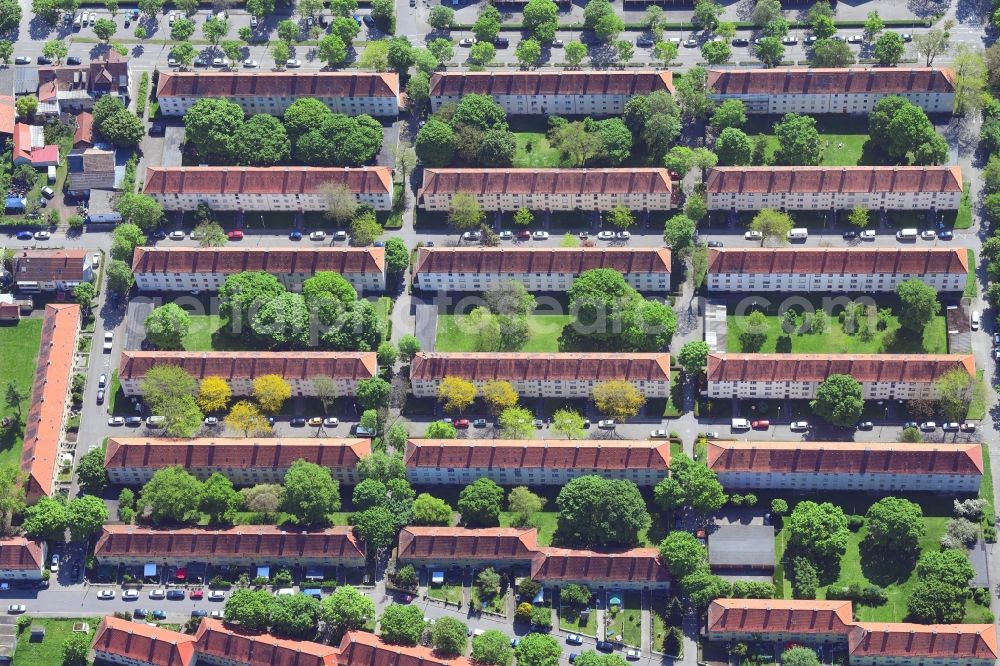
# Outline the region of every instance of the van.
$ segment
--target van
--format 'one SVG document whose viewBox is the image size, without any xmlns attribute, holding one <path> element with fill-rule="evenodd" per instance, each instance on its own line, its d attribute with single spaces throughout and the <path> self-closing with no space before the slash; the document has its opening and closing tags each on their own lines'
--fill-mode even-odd
<svg viewBox="0 0 1000 666">
<path fill-rule="evenodd" d="M 805 228 L 794 228 L 787 232 L 787 238 L 790 240 L 804 240 L 808 239 L 808 230 Z"/>
<path fill-rule="evenodd" d="M 899 230 L 896 234 L 897 240 L 904 241 L 915 241 L 918 236 L 918 230 L 915 228 L 907 228 Z"/>
<path fill-rule="evenodd" d="M 55 166 L 51 165 L 47 167 L 47 178 L 49 184 L 54 184 L 57 179 L 57 170 Z"/>
<path fill-rule="evenodd" d="M 733 418 L 731 422 L 731 428 L 734 430 L 745 430 L 750 429 L 751 425 L 749 420 L 741 418 Z"/>
<path fill-rule="evenodd" d="M 148 427 L 155 428 L 163 427 L 166 421 L 165 416 L 154 415 L 146 418 L 146 424 Z"/>
</svg>

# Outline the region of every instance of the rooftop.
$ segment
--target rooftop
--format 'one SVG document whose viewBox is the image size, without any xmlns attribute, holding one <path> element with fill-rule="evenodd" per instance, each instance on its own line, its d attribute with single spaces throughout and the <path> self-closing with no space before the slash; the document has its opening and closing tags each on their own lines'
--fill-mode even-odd
<svg viewBox="0 0 1000 666">
<path fill-rule="evenodd" d="M 17 252 L 14 258 L 14 281 L 82 281 L 89 266 L 87 249 L 25 249 Z"/>
<path fill-rule="evenodd" d="M 821 382 L 833 374 L 847 374 L 862 382 L 931 383 L 954 368 L 961 368 L 971 376 L 975 377 L 975 363 L 973 355 L 914 354 L 751 354 L 718 352 L 709 354 L 707 372 L 708 382 Z"/>
<path fill-rule="evenodd" d="M 250 379 L 267 374 L 276 374 L 287 380 L 306 379 L 324 376 L 336 379 L 356 380 L 369 379 L 377 374 L 377 361 L 375 352 L 313 352 L 297 351 L 275 352 L 207 352 L 122 351 L 120 363 L 120 376 L 123 381 L 142 378 L 151 366 L 162 364 L 176 365 L 184 368 L 196 378 L 219 376 L 226 380 L 241 379 Z"/>
<path fill-rule="evenodd" d="M 469 192 L 475 194 L 566 194 L 581 195 L 646 193 L 670 195 L 672 185 L 666 169 L 651 168 L 587 169 L 519 169 L 511 168 L 481 169 L 429 169 L 424 169 L 423 182 L 418 196 Z"/>
<path fill-rule="evenodd" d="M 319 194 L 330 184 L 344 184 L 352 191 L 359 194 L 390 194 L 392 190 L 392 173 L 389 167 L 355 167 L 351 168 L 303 167 L 151 167 L 147 168 L 143 192 L 150 194 Z"/>
<path fill-rule="evenodd" d="M 905 248 L 795 248 L 708 248 L 708 273 L 713 274 L 789 274 L 808 275 L 823 274 L 834 275 L 857 274 L 924 274 L 941 273 L 964 275 L 968 273 L 968 254 L 965 248 L 933 248 L 927 247 Z"/>
<path fill-rule="evenodd" d="M 823 68 L 801 69 L 786 68 L 770 69 L 708 69 L 708 84 L 712 94 L 725 95 L 756 94 L 832 94 L 839 93 L 872 94 L 893 94 L 915 92 L 953 93 L 955 89 L 954 82 L 954 73 L 951 69 L 894 67 L 890 68 Z"/>
<path fill-rule="evenodd" d="M 532 559 L 531 578 L 541 581 L 586 581 L 617 582 L 661 582 L 669 580 L 668 569 L 660 563 L 658 550 L 654 548 L 635 548 L 626 550 L 602 552 L 583 550 L 552 548 L 544 548 Z"/>
<path fill-rule="evenodd" d="M 279 72 L 233 71 L 229 72 L 163 72 L 159 78 L 157 89 L 157 97 L 354 97 L 398 97 L 400 93 L 398 73 L 350 72 Z"/>
<path fill-rule="evenodd" d="M 963 189 L 962 175 L 960 166 L 867 166 L 845 167 L 770 166 L 766 167 L 717 167 L 710 169 L 706 181 L 706 193 L 711 194 L 740 193 L 744 194 L 879 193 L 960 193 Z"/>
<path fill-rule="evenodd" d="M 465 439 L 438 440 L 428 439 L 409 439 L 406 444 L 404 460 L 407 468 L 539 468 L 624 470 L 629 469 L 657 469 L 666 472 L 670 459 L 670 447 L 667 441 L 637 440 L 521 440 Z"/>
<path fill-rule="evenodd" d="M 323 271 L 342 273 L 382 273 L 385 269 L 385 249 L 376 247 L 353 248 L 347 247 L 330 247 L 293 249 L 225 247 L 220 248 L 140 247 L 135 250 L 132 267 L 133 273 L 201 273 L 232 274 L 253 271 L 264 271 L 275 275 L 290 274 L 313 274 Z"/>
<path fill-rule="evenodd" d="M 576 353 L 570 354 L 548 353 L 458 352 L 451 353 L 417 352 L 411 363 L 411 380 L 441 379 L 451 376 L 473 381 L 503 380 L 514 381 L 578 380 L 591 381 L 626 380 L 631 381 L 669 381 L 669 355 L 665 353 Z"/>
<path fill-rule="evenodd" d="M 0 540 L 0 570 L 10 571 L 15 570 L 40 571 L 46 563 L 44 554 L 45 542 L 40 540 L 32 540 L 20 537 L 11 537 Z"/>
<path fill-rule="evenodd" d="M 456 559 L 506 560 L 510 559 L 530 560 L 538 550 L 536 529 L 498 528 L 470 529 L 459 527 L 425 527 L 407 526 L 399 534 L 398 557 L 402 559 L 435 559 L 439 558 Z"/>
<path fill-rule="evenodd" d="M 195 637 L 145 623 L 134 622 L 109 615 L 104 618 L 98 628 L 92 645 L 95 650 L 132 659 L 140 663 L 154 664 L 156 666 L 189 666 L 194 662 L 195 652 Z"/>
<path fill-rule="evenodd" d="M 850 601 L 750 599 L 715 599 L 708 608 L 707 631 L 712 632 L 785 632 L 805 634 L 834 633 L 846 635 L 852 624 L 852 606 Z"/>
<path fill-rule="evenodd" d="M 418 250 L 414 273 L 541 273 L 545 274 L 562 273 L 578 274 L 590 269 L 611 268 L 622 273 L 669 273 L 671 266 L 670 250 L 665 248 L 540 248 L 536 249 L 497 247 L 469 248 L 429 248 L 423 247 Z"/>
<path fill-rule="evenodd" d="M 903 623 L 859 623 L 849 632 L 849 653 L 853 656 L 910 657 L 928 657 L 952 660 L 983 659 L 995 660 L 998 655 L 995 625 L 962 624 L 958 625 L 926 625 Z"/>
<path fill-rule="evenodd" d="M 757 525 L 730 524 L 718 526 L 709 533 L 707 542 L 709 563 L 713 569 L 741 569 L 745 568 L 764 569 L 773 569 L 775 565 L 775 531 L 773 526 Z"/>
</svg>

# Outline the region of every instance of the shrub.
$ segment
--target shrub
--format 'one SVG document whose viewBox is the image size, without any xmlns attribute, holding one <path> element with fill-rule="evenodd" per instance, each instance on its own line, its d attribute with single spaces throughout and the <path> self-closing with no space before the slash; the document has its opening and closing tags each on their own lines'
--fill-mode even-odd
<svg viewBox="0 0 1000 666">
<path fill-rule="evenodd" d="M 859 515 L 849 515 L 848 518 L 848 529 L 853 532 L 857 531 L 864 526 L 864 517 Z"/>
</svg>

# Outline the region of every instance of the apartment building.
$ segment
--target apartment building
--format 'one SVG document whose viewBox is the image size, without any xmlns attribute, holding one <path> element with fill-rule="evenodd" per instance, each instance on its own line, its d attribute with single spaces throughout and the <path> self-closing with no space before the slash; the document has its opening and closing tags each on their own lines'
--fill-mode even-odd
<svg viewBox="0 0 1000 666">
<path fill-rule="evenodd" d="M 437 291 L 485 291 L 516 280 L 529 291 L 566 292 L 583 271 L 601 268 L 609 268 L 621 273 L 629 284 L 641 292 L 668 292 L 670 288 L 671 253 L 667 248 L 542 248 L 533 249 L 510 247 L 427 248 L 420 247 L 414 269 L 414 283 L 419 289 Z"/>
<path fill-rule="evenodd" d="M 497 528 L 470 529 L 458 527 L 429 527 L 407 526 L 400 532 L 396 558 L 401 562 L 424 566 L 459 566 L 482 567 L 491 566 L 502 568 L 520 565 L 528 566 L 538 551 L 537 538 L 537 529 Z"/>
<path fill-rule="evenodd" d="M 969 273 L 968 253 L 966 248 L 895 247 L 867 248 L 708 248 L 707 286 L 710 291 L 733 292 L 789 292 L 794 293 L 815 292 L 894 292 L 901 282 L 915 278 L 943 292 L 961 292 L 965 288 Z"/>
<path fill-rule="evenodd" d="M 903 97 L 928 113 L 953 113 L 955 91 L 954 71 L 942 68 L 872 68 L 753 69 L 709 69 L 708 84 L 710 95 L 715 102 L 736 99 L 743 101 L 749 114 L 783 114 L 791 112 L 805 114 L 868 114 L 879 100 L 887 96 Z"/>
<path fill-rule="evenodd" d="M 198 380 L 211 376 L 220 377 L 227 381 L 235 396 L 251 395 L 253 379 L 265 375 L 277 374 L 290 384 L 293 396 L 316 396 L 314 381 L 317 377 L 332 378 L 338 395 L 354 395 L 359 381 L 372 378 L 377 375 L 377 361 L 375 352 L 307 352 L 297 351 L 275 352 L 185 352 L 155 351 L 122 351 L 119 377 L 125 394 L 130 397 L 140 395 L 140 382 L 150 367 L 163 364 L 180 366 Z"/>
<path fill-rule="evenodd" d="M 750 599 L 717 599 L 709 604 L 705 634 L 713 641 L 757 641 L 790 642 L 812 644 L 842 644 L 853 626 L 852 605 L 850 601 Z"/>
<path fill-rule="evenodd" d="M 387 167 L 234 167 L 151 167 L 147 168 L 143 192 L 154 198 L 168 211 L 195 211 L 201 203 L 216 211 L 291 212 L 322 211 L 328 210 L 327 191 L 332 186 L 345 185 L 355 196 L 359 204 L 368 204 L 378 211 L 389 211 L 392 206 L 392 171 Z"/>
<path fill-rule="evenodd" d="M 27 502 L 32 503 L 53 493 L 57 460 L 63 436 L 63 425 L 70 401 L 70 395 L 81 315 L 80 306 L 75 304 L 48 304 L 45 309 L 41 332 L 40 345 L 25 423 L 19 471 L 26 476 L 25 488 Z"/>
<path fill-rule="evenodd" d="M 706 396 L 714 398 L 766 399 L 813 399 L 821 383 L 829 376 L 835 374 L 850 375 L 860 383 L 866 400 L 891 400 L 938 399 L 936 381 L 947 372 L 958 369 L 975 379 L 975 363 L 973 355 L 839 354 L 750 354 L 709 353 Z"/>
<path fill-rule="evenodd" d="M 635 548 L 622 551 L 604 552 L 556 548 L 542 548 L 532 561 L 531 578 L 548 587 L 559 587 L 570 584 L 584 585 L 599 590 L 644 589 L 667 589 L 670 585 L 669 572 L 661 562 L 657 548 Z"/>
<path fill-rule="evenodd" d="M 430 211 L 447 211 L 451 209 L 452 199 L 459 192 L 473 195 L 484 211 L 513 211 L 522 208 L 538 211 L 606 211 L 620 205 L 635 211 L 668 210 L 672 207 L 672 186 L 667 169 L 658 168 L 548 169 L 483 168 L 424 169 L 422 185 L 418 193 L 418 205 Z"/>
<path fill-rule="evenodd" d="M 84 249 L 24 249 L 17 252 L 13 260 L 13 281 L 18 291 L 30 294 L 46 292 L 71 291 L 80 283 L 93 281 L 94 275 L 88 251 Z"/>
<path fill-rule="evenodd" d="M 36 540 L 19 536 L 0 539 L 0 577 L 4 580 L 41 580 L 47 565 L 47 544 L 45 540 Z"/>
<path fill-rule="evenodd" d="M 410 376 L 413 394 L 417 397 L 436 397 L 439 385 L 445 377 L 457 377 L 471 382 L 478 388 L 490 380 L 508 380 L 521 397 L 591 398 L 595 385 L 605 381 L 622 380 L 630 382 L 648 398 L 667 397 L 669 393 L 669 355 L 665 353 L 579 353 L 569 354 L 547 353 L 460 353 L 418 352 L 412 360 Z"/>
<path fill-rule="evenodd" d="M 399 112 L 400 90 L 399 76 L 396 72 L 386 73 L 341 71 L 333 72 L 258 72 L 254 71 L 182 72 L 160 72 L 157 88 L 157 98 L 162 114 L 168 116 L 182 116 L 199 100 L 205 98 L 224 98 L 238 105 L 249 115 L 260 113 L 282 116 L 288 107 L 300 97 L 317 98 L 335 112 L 350 115 L 397 116 Z"/>
<path fill-rule="evenodd" d="M 67 66 L 46 66 L 38 68 L 37 98 L 39 102 L 37 115 L 58 115 L 64 113 L 76 113 L 92 109 L 96 100 L 105 95 L 118 96 L 127 107 L 132 86 L 130 58 L 121 55 L 112 49 L 107 49 L 101 57 L 86 64 Z"/>
<path fill-rule="evenodd" d="M 926 666 L 934 664 L 981 666 L 993 666 L 998 655 L 995 625 L 958 624 L 954 625 L 926 625 L 907 623 L 872 623 L 858 622 L 848 635 L 848 647 L 849 661 L 852 666 Z"/>
<path fill-rule="evenodd" d="M 340 484 L 354 486 L 359 480 L 356 470 L 357 463 L 371 453 L 371 439 L 335 439 L 315 437 L 281 438 L 198 438 L 187 440 L 155 437 L 108 438 L 105 450 L 105 469 L 112 484 L 137 486 L 147 483 L 157 471 L 178 465 L 203 481 L 214 473 L 220 473 L 239 487 L 267 483 L 281 484 L 288 469 L 296 460 L 303 460 L 325 467 Z"/>
<path fill-rule="evenodd" d="M 109 615 L 103 618 L 97 630 L 92 645 L 92 649 L 97 662 L 115 664 L 126 666 L 195 666 L 195 637 L 148 623 L 136 622 Z"/>
<path fill-rule="evenodd" d="M 984 473 L 982 451 L 980 443 L 923 443 L 807 442 L 737 441 L 709 441 L 707 463 L 727 490 L 781 489 L 802 491 L 829 490 L 888 493 L 901 492 L 977 493 Z"/>
<path fill-rule="evenodd" d="M 599 116 L 623 114 L 626 103 L 633 97 L 659 91 L 673 94 L 674 90 L 671 71 L 539 71 L 497 72 L 436 72 L 430 80 L 430 103 L 435 111 L 444 103 L 457 103 L 464 97 L 471 94 L 488 95 L 510 115 L 578 115 Z"/>
<path fill-rule="evenodd" d="M 960 166 L 868 166 L 846 167 L 762 166 L 758 167 L 715 167 L 709 171 L 706 182 L 706 202 L 708 210 L 755 211 L 765 208 L 785 210 L 846 210 L 860 207 L 872 210 L 958 210 L 963 190 L 962 174 Z"/>
<path fill-rule="evenodd" d="M 310 532 L 289 531 L 287 527 L 245 525 L 222 529 L 214 529 L 193 527 L 162 529 L 131 525 L 105 525 L 95 547 L 95 556 L 101 564 L 135 566 L 151 563 L 167 566 L 182 566 L 188 563 L 210 564 L 214 566 L 317 566 L 357 568 L 365 565 L 365 551 L 355 538 L 351 527 L 336 527 Z"/>
<path fill-rule="evenodd" d="M 319 272 L 334 272 L 340 274 L 359 292 L 382 292 L 386 286 L 384 247 L 306 247 L 301 249 L 225 247 L 192 248 L 178 247 L 140 247 L 135 250 L 132 267 L 137 287 L 143 291 L 203 291 L 216 292 L 231 275 L 247 272 L 265 272 L 275 276 L 288 290 L 301 291 L 303 282 Z"/>
<path fill-rule="evenodd" d="M 653 486 L 667 476 L 670 459 L 669 442 L 644 440 L 525 440 L 457 439 L 449 440 L 409 439 L 406 444 L 404 456 L 407 478 L 412 484 L 468 484 L 485 477 L 501 485 L 564 485 L 574 478 L 585 475 L 598 475 L 606 478 L 628 480 L 640 486 Z"/>
</svg>

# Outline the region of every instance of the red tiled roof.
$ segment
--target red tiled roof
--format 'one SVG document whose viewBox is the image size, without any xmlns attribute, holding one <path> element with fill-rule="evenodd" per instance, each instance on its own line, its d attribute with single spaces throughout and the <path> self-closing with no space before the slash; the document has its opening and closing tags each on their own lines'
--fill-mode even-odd
<svg viewBox="0 0 1000 666">
<path fill-rule="evenodd" d="M 661 582 L 669 580 L 669 572 L 659 561 L 659 551 L 654 548 L 637 548 L 616 552 L 601 552 L 553 548 L 542 548 L 532 561 L 531 578 L 540 581 L 579 580 L 614 583 L 619 582 Z"/>
<path fill-rule="evenodd" d="M 418 194 L 420 198 L 429 194 L 449 194 L 457 192 L 469 192 L 475 194 L 570 194 L 581 195 L 642 193 L 653 194 L 670 194 L 672 186 L 667 170 L 658 168 L 580 169 L 516 169 L 512 168 L 480 169 L 425 169 L 422 186 Z"/>
<path fill-rule="evenodd" d="M 323 376 L 339 379 L 369 379 L 377 374 L 376 354 L 372 352 L 212 352 L 122 351 L 120 363 L 120 378 L 124 380 L 143 377 L 150 367 L 160 364 L 180 365 L 197 379 L 216 375 L 228 381 L 235 379 L 251 379 L 267 374 L 276 374 L 287 380 L 306 379 Z"/>
<path fill-rule="evenodd" d="M 97 651 L 159 666 L 188 666 L 194 662 L 195 642 L 194 637 L 156 626 L 130 621 L 107 615 L 102 621 L 96 633 L 92 646 Z"/>
<path fill-rule="evenodd" d="M 13 141 L 13 153 L 12 158 L 16 163 L 19 159 L 30 161 L 32 148 L 31 139 L 31 131 L 30 126 L 23 123 L 16 123 L 14 130 Z"/>
<path fill-rule="evenodd" d="M 866 657 L 917 659 L 923 658 L 942 659 L 952 663 L 970 659 L 995 660 L 998 655 L 996 629 L 994 624 L 926 625 L 903 623 L 858 623 L 848 634 L 849 655 L 853 656 Z"/>
<path fill-rule="evenodd" d="M 352 631 L 346 633 L 338 648 L 337 662 L 345 666 L 471 666 L 472 662 L 467 657 L 442 658 L 433 650 L 424 646 L 407 647 L 387 644 L 373 634 L 359 631 Z"/>
<path fill-rule="evenodd" d="M 720 632 L 762 633 L 781 632 L 804 634 L 846 634 L 852 625 L 852 605 L 849 601 L 794 600 L 774 599 L 715 599 L 708 608 L 707 632 Z"/>
<path fill-rule="evenodd" d="M 348 98 L 371 97 L 398 97 L 400 93 L 398 73 L 343 72 L 162 72 L 159 78 L 156 97 L 341 97 Z"/>
<path fill-rule="evenodd" d="M 942 273 L 963 275 L 968 273 L 968 254 L 965 248 L 883 248 L 708 248 L 708 274 L 797 274 L 801 275 L 822 274 L 834 275 L 855 274 L 925 274 Z"/>
<path fill-rule="evenodd" d="M 9 95 L 0 95 L 0 134 L 13 135 L 15 131 L 16 119 L 16 110 L 15 101 L 13 97 Z"/>
<path fill-rule="evenodd" d="M 849 374 L 860 382 L 932 382 L 953 368 L 961 368 L 975 377 L 975 363 L 973 355 L 917 354 L 764 354 L 710 353 L 708 359 L 707 377 L 710 382 L 735 381 L 753 382 L 774 381 L 820 382 L 832 374 Z"/>
<path fill-rule="evenodd" d="M 507 440 L 472 439 L 437 440 L 431 439 L 411 439 L 406 442 L 404 460 L 407 468 L 538 468 L 626 470 L 631 469 L 656 469 L 666 472 L 670 459 L 669 442 L 644 440 Z"/>
<path fill-rule="evenodd" d="M 565 71 L 483 72 L 436 72 L 430 80 L 430 96 L 464 96 L 469 94 L 538 96 L 575 95 L 644 95 L 657 91 L 674 92 L 671 71 Z"/>
<path fill-rule="evenodd" d="M 30 540 L 24 537 L 11 537 L 0 540 L 0 570 L 17 570 L 40 571 L 45 562 L 44 552 L 45 546 L 44 541 L 36 540 Z"/>
<path fill-rule="evenodd" d="M 927 68 L 876 68 L 757 69 L 733 70 L 709 69 L 708 74 L 708 85 L 711 93 L 718 95 L 766 94 L 893 94 L 923 92 L 942 93 L 954 93 L 954 72 L 949 69 Z"/>
<path fill-rule="evenodd" d="M 287 531 L 274 526 L 245 525 L 224 529 L 190 528 L 158 529 L 128 525 L 110 525 L 105 525 L 94 550 L 97 559 L 113 557 L 159 557 L 191 560 L 224 556 L 240 556 L 266 558 L 292 558 L 297 557 L 343 559 L 364 559 L 365 555 L 354 536 L 352 527 L 336 527 L 310 532 Z"/>
<path fill-rule="evenodd" d="M 455 272 L 494 273 L 566 273 L 577 274 L 587 270 L 602 268 L 611 268 L 621 273 L 669 273 L 671 266 L 670 250 L 665 248 L 549 248 L 528 249 L 516 248 L 427 248 L 423 247 L 418 250 L 415 273 L 451 273 Z"/>
<path fill-rule="evenodd" d="M 32 149 L 30 158 L 32 167 L 56 165 L 59 163 L 59 147 L 56 145 L 48 145 L 41 147 Z"/>
<path fill-rule="evenodd" d="M 276 167 L 149 167 L 146 171 L 146 177 L 143 191 L 148 194 L 314 194 L 322 192 L 324 187 L 333 184 L 344 184 L 353 192 L 361 194 L 387 194 L 392 192 L 392 173 L 389 167 L 357 167 L 349 168 L 293 167 L 280 166 Z"/>
<path fill-rule="evenodd" d="M 222 660 L 226 663 L 236 663 L 251 666 L 330 666 L 336 663 L 337 648 L 315 642 L 281 639 L 269 634 L 253 634 L 211 618 L 204 618 L 195 634 L 195 648 L 201 662 L 202 655 Z"/>
<path fill-rule="evenodd" d="M 411 380 L 440 379 L 451 376 L 473 381 L 501 380 L 518 381 L 571 380 L 602 381 L 617 380 L 640 381 L 669 381 L 669 355 L 665 353 L 578 353 L 568 354 L 550 353 L 454 352 L 450 353 L 418 352 L 411 362 Z"/>
<path fill-rule="evenodd" d="M 77 335 L 80 323 L 80 307 L 75 304 L 50 304 L 46 306 L 42 328 L 40 345 L 23 440 L 20 462 L 20 470 L 27 475 L 26 490 L 28 501 L 34 501 L 52 492 L 56 460 L 72 375 Z"/>
<path fill-rule="evenodd" d="M 93 146 L 93 114 L 86 112 L 82 112 L 76 116 L 76 128 L 73 147 L 82 147 L 80 145 Z"/>
<path fill-rule="evenodd" d="M 778 194 L 912 192 L 943 193 L 962 192 L 963 188 L 960 166 L 867 166 L 845 167 L 769 166 L 765 167 L 717 167 L 710 169 L 706 181 L 706 192 L 710 194 L 755 193 Z"/>
<path fill-rule="evenodd" d="M 806 445 L 799 442 L 745 441 L 710 441 L 708 445 L 708 466 L 717 473 L 734 472 L 766 472 L 816 474 L 821 473 L 868 474 L 983 475 L 983 464 L 981 445 L 977 443 L 950 444 L 944 443 L 927 444 L 846 442 L 810 442 Z"/>
<path fill-rule="evenodd" d="M 14 260 L 14 281 L 83 281 L 87 266 L 88 251 L 81 249 L 64 249 L 54 250 L 26 249 L 16 253 Z"/>
<path fill-rule="evenodd" d="M 323 271 L 342 273 L 383 273 L 385 269 L 385 249 L 378 247 L 350 248 L 340 247 L 305 248 L 301 249 L 224 247 L 220 248 L 174 248 L 140 247 L 135 250 L 132 267 L 133 273 L 204 273 L 231 274 L 254 271 L 264 271 L 275 275 L 300 273 L 313 274 Z"/>
<path fill-rule="evenodd" d="M 187 468 L 286 468 L 300 459 L 333 469 L 354 468 L 358 461 L 371 453 L 371 439 L 283 438 L 248 439 L 244 438 L 200 438 L 185 440 L 166 438 L 112 438 L 108 439 L 105 454 L 105 468 L 128 468 L 157 469 L 175 466 Z"/>
<path fill-rule="evenodd" d="M 536 529 L 497 528 L 471 529 L 456 527 L 425 527 L 407 526 L 399 533 L 398 557 L 402 559 L 434 559 L 438 558 L 496 560 L 530 560 L 538 550 Z"/>
</svg>

